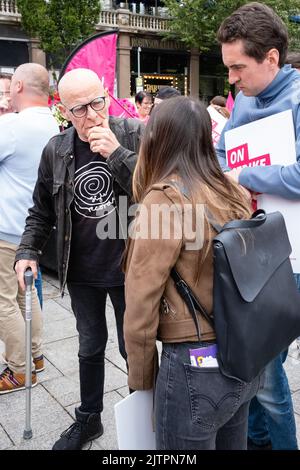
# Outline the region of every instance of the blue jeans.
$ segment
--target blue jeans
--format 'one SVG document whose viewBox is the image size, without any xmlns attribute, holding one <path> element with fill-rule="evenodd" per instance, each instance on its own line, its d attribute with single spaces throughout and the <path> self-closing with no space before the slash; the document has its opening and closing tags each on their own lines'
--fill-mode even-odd
<svg viewBox="0 0 300 470">
<path fill-rule="evenodd" d="M 105 311 L 107 294 L 110 296 L 114 309 L 117 329 L 119 349 L 121 355 L 126 361 L 125 345 L 123 335 L 123 320 L 125 308 L 124 286 L 104 288 L 68 283 L 68 288 L 71 299 L 72 308 L 76 319 L 76 325 L 79 335 L 79 368 L 80 382 L 81 402 L 80 411 L 92 413 L 100 413 L 103 409 L 104 375 L 104 361 L 105 351 L 108 335 Z"/>
<path fill-rule="evenodd" d="M 248 426 L 248 435 L 254 444 L 263 446 L 269 442 L 271 442 L 273 450 L 297 450 L 297 446 L 296 429 L 293 406 L 288 381 L 283 366 L 285 360 L 287 355 L 287 350 L 278 356 L 266 367 L 265 374 L 265 382 L 264 386 L 253 399 L 250 404 Z M 295 273 L 295 280 L 300 291 L 300 275 Z"/>
<path fill-rule="evenodd" d="M 155 399 L 156 443 L 158 450 L 181 450 L 246 449 L 247 443 L 247 427 L 248 411 L 250 400 L 257 392 L 259 385 L 259 377 L 249 384 L 235 379 L 225 377 L 220 371 L 218 367 L 200 368 L 190 365 L 189 350 L 207 345 L 207 343 L 198 343 L 163 344 L 161 363 L 156 384 Z"/>
<path fill-rule="evenodd" d="M 42 274 L 40 268 L 38 271 L 38 276 L 36 280 L 35 281 L 35 285 L 37 292 L 38 297 L 41 309 L 42 309 L 43 305 L 43 301 L 42 284 Z"/>
</svg>

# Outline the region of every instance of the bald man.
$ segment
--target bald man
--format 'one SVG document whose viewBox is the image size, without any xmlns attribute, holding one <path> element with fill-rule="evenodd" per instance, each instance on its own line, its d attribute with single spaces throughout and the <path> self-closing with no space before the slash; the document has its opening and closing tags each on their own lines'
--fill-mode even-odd
<svg viewBox="0 0 300 470">
<path fill-rule="evenodd" d="M 16 113 L 4 114 L 0 119 L 0 186 L 1 190 L 0 207 L 0 338 L 5 344 L 5 360 L 8 366 L 0 375 L 0 394 L 17 391 L 25 388 L 25 298 L 24 293 L 19 289 L 16 275 L 13 269 L 15 255 L 24 229 L 28 209 L 32 204 L 32 195 L 37 177 L 38 168 L 43 148 L 52 136 L 59 132 L 58 126 L 48 107 L 49 84 L 48 73 L 45 68 L 37 64 L 24 64 L 17 68 L 11 82 L 11 106 Z M 32 345 L 33 367 L 32 383 L 34 387 L 37 383 L 36 372 L 44 369 L 44 363 L 41 346 L 42 326 L 42 320 L 40 308 L 35 290 L 33 296 L 32 327 Z"/>
<path fill-rule="evenodd" d="M 10 94 L 10 86 L 12 74 L 4 73 L 0 73 L 0 116 L 10 112 L 12 112 Z"/>
<path fill-rule="evenodd" d="M 53 450 L 80 450 L 85 443 L 103 435 L 101 413 L 103 408 L 104 370 L 104 355 L 108 336 L 105 312 L 107 293 L 111 299 L 115 314 L 120 355 L 126 359 L 123 335 L 123 319 L 125 307 L 124 292 L 124 278 L 121 268 L 121 262 L 127 230 L 127 199 L 131 200 L 131 181 L 144 124 L 134 119 L 125 120 L 108 116 L 109 99 L 106 91 L 97 75 L 89 69 L 75 69 L 64 75 L 59 84 L 59 92 L 62 104 L 61 110 L 67 120 L 71 121 L 73 126 L 51 140 L 44 150 L 40 166 L 38 179 L 34 193 L 34 206 L 30 209 L 17 257 L 16 269 L 21 287 L 24 288 L 23 278 L 26 268 L 30 266 L 36 275 L 38 259 L 52 224 L 56 223 L 57 235 L 58 271 L 62 293 L 67 283 L 79 336 L 79 361 L 81 404 L 75 411 L 76 420 L 53 446 Z"/>
</svg>

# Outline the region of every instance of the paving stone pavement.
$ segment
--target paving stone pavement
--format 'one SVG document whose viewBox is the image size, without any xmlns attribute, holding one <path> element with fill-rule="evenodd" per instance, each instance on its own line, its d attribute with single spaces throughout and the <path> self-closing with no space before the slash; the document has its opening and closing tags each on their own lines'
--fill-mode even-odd
<svg viewBox="0 0 300 470">
<path fill-rule="evenodd" d="M 49 450 L 62 431 L 73 422 L 75 406 L 79 405 L 79 384 L 77 350 L 78 346 L 78 337 L 68 294 L 61 298 L 59 293 L 57 280 L 53 275 L 43 274 L 44 305 L 43 311 L 44 325 L 44 351 L 46 370 L 38 374 L 39 383 L 32 391 L 32 425 L 33 435 L 32 439 L 27 441 L 23 439 L 23 434 L 25 419 L 25 390 L 0 396 L 0 450 Z M 112 306 L 108 299 L 107 308 L 107 318 L 109 334 L 106 355 L 106 369 L 103 421 L 105 431 L 103 436 L 93 442 L 91 450 L 113 450 L 118 449 L 114 416 L 114 405 L 128 395 L 126 368 L 124 360 L 120 356 L 118 351 L 116 331 Z M 300 445 L 300 359 L 294 342 L 290 348 L 285 367 L 288 375 L 293 398 L 297 428 L 297 437 Z M 3 345 L 0 341 L 0 354 L 3 350 Z M 0 363 L 0 373 L 5 366 Z"/>
</svg>

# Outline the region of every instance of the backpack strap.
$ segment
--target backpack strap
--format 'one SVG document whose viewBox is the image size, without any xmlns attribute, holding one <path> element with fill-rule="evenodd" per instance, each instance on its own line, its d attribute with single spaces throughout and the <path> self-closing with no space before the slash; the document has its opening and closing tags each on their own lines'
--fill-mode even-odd
<svg viewBox="0 0 300 470">
<path fill-rule="evenodd" d="M 264 210 L 261 209 L 256 211 L 252 214 L 251 219 L 248 219 L 234 220 L 227 223 L 223 226 L 222 230 L 229 229 L 253 228 L 262 225 L 266 220 L 266 214 Z"/>
<path fill-rule="evenodd" d="M 170 274 L 174 281 L 177 291 L 186 304 L 190 312 L 195 324 L 199 340 L 201 340 L 200 327 L 199 328 L 198 316 L 196 310 L 202 315 L 214 330 L 214 322 L 213 318 L 200 303 L 188 285 L 176 270 L 173 267 Z"/>
<path fill-rule="evenodd" d="M 252 214 L 251 219 L 247 219 L 233 220 L 228 222 L 222 226 L 216 222 L 213 218 L 212 214 L 206 209 L 206 213 L 208 218 L 208 221 L 217 232 L 218 233 L 224 230 L 229 229 L 244 229 L 257 227 L 263 224 L 266 220 L 266 214 L 264 210 L 260 209 L 256 211 Z"/>
<path fill-rule="evenodd" d="M 202 315 L 214 330 L 214 321 L 212 316 L 208 314 L 206 310 L 198 300 L 191 289 L 188 285 L 180 275 L 177 270 L 173 267 L 170 274 L 175 284 L 177 291 L 187 306 L 190 312 L 195 324 L 199 341 L 201 340 L 200 326 L 198 319 L 197 311 Z M 178 181 L 170 180 L 165 183 L 174 187 L 184 196 L 188 199 L 190 199 L 190 196 L 186 188 L 178 183 Z M 223 227 L 219 226 L 220 230 Z M 219 230 L 216 231 L 219 232 Z"/>
</svg>

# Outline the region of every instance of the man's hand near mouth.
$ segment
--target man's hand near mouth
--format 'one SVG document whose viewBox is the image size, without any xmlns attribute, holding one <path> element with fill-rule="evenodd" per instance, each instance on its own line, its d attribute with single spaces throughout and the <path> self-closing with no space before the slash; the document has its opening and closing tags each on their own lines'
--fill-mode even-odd
<svg viewBox="0 0 300 470">
<path fill-rule="evenodd" d="M 88 135 L 88 141 L 90 145 L 92 152 L 96 153 L 100 153 L 104 158 L 108 158 L 120 145 L 115 135 L 109 127 L 108 119 L 104 119 L 101 125 L 93 127 L 89 130 Z"/>
</svg>

